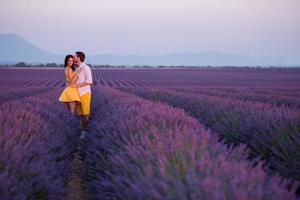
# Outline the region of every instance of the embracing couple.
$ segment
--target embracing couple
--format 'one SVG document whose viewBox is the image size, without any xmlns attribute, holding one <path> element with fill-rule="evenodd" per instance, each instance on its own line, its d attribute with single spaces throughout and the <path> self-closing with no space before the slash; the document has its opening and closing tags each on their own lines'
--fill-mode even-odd
<svg viewBox="0 0 300 200">
<path fill-rule="evenodd" d="M 84 63 L 85 58 L 85 54 L 83 52 L 77 51 L 74 56 L 72 55 L 67 55 L 65 58 L 65 69 L 66 87 L 63 91 L 59 98 L 59 101 L 65 103 L 66 107 L 72 114 L 80 117 L 80 122 L 83 130 L 82 131 L 81 138 L 84 138 L 87 130 L 88 118 L 90 113 L 91 95 L 91 89 L 90 85 L 92 84 L 92 75 L 90 67 Z"/>
</svg>

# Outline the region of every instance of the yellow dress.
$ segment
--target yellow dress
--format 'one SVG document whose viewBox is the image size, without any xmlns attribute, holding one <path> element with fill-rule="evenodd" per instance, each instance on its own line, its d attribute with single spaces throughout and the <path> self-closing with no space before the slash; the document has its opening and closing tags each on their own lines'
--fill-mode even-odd
<svg viewBox="0 0 300 200">
<path fill-rule="evenodd" d="M 66 82 L 66 86 L 68 86 L 64 89 L 59 98 L 59 101 L 64 102 L 73 102 L 75 101 L 80 102 L 80 98 L 79 96 L 78 89 L 73 87 L 71 87 L 69 86 L 70 82 L 68 75 L 68 67 L 66 67 L 65 72 Z M 72 76 L 74 76 L 75 75 L 73 71 L 71 72 L 73 72 Z"/>
</svg>

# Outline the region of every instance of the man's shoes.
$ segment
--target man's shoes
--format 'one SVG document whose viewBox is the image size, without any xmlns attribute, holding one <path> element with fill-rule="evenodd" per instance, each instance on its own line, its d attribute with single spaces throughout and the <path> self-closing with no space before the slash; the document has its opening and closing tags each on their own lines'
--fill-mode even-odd
<svg viewBox="0 0 300 200">
<path fill-rule="evenodd" d="M 83 130 L 81 133 L 80 139 L 84 139 L 86 136 L 87 131 Z"/>
</svg>

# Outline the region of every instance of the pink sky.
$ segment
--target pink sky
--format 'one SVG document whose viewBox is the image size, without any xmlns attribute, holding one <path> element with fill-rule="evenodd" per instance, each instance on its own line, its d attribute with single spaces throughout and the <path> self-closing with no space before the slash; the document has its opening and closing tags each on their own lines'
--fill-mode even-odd
<svg viewBox="0 0 300 200">
<path fill-rule="evenodd" d="M 49 1 L 37 0 L 28 0 L 24 1 L 14 0 L 1 0 L 0 15 L 0 33 L 14 32 L 41 48 L 54 53 L 63 53 L 80 49 L 93 54 L 112 54 L 141 54 L 146 55 L 185 52 L 218 51 L 253 56 L 263 56 L 284 57 L 297 60 L 300 54 L 300 0 L 180 0 L 83 0 L 53 0 Z"/>
</svg>

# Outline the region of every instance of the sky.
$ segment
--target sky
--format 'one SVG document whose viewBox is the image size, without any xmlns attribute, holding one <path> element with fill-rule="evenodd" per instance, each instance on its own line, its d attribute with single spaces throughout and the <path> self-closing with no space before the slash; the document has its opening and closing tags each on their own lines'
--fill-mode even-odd
<svg viewBox="0 0 300 200">
<path fill-rule="evenodd" d="M 251 56 L 285 57 L 292 60 L 300 57 L 300 0 L 62 0 L 1 0 L 0 13 L 0 33 L 8 33 L 12 32 L 17 34 L 39 47 L 50 52 L 61 54 L 79 49 L 91 54 L 112 54 L 125 55 L 129 54 L 142 55 L 159 55 L 173 53 L 181 53 L 209 51 L 216 51 Z"/>
</svg>

